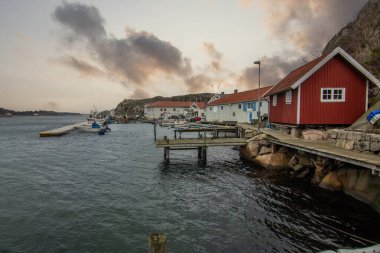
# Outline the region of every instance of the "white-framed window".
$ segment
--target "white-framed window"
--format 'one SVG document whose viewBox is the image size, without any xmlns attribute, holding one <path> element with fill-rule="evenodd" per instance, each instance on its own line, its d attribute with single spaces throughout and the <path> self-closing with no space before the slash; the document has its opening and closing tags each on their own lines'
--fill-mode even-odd
<svg viewBox="0 0 380 253">
<path fill-rule="evenodd" d="M 275 95 L 273 95 L 272 105 L 275 106 L 277 106 L 277 94 Z"/>
<path fill-rule="evenodd" d="M 220 106 L 220 109 L 223 110 L 223 106 Z"/>
<path fill-rule="evenodd" d="M 212 111 L 212 107 L 209 107 L 209 110 Z"/>
<path fill-rule="evenodd" d="M 239 103 L 238 108 L 241 109 L 242 107 L 241 103 L 240 105 Z"/>
<path fill-rule="evenodd" d="M 321 98 L 320 96 L 321 102 L 345 102 L 345 88 L 321 88 Z"/>
<path fill-rule="evenodd" d="M 291 104 L 292 100 L 292 90 L 288 90 L 287 92 L 286 90 L 285 99 L 286 104 Z"/>
</svg>

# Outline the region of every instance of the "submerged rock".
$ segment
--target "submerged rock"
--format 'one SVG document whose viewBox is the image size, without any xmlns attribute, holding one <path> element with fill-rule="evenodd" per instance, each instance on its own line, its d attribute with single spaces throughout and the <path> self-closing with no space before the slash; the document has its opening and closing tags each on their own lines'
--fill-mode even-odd
<svg viewBox="0 0 380 253">
<path fill-rule="evenodd" d="M 342 189 L 342 184 L 338 178 L 337 173 L 333 171 L 329 173 L 322 179 L 322 180 L 319 185 L 319 187 L 335 191 L 341 191 Z"/>
<path fill-rule="evenodd" d="M 283 151 L 279 150 L 278 152 L 271 154 L 266 154 L 258 156 L 255 158 L 256 162 L 260 164 L 262 166 L 269 169 L 284 169 L 288 168 L 288 165 L 291 158 L 290 154 L 286 151 L 282 150 Z"/>
<path fill-rule="evenodd" d="M 331 190 L 336 191 L 342 191 L 346 194 L 351 196 L 371 206 L 378 212 L 380 212 L 380 176 L 372 175 L 368 169 L 360 168 L 344 167 L 335 171 L 331 171 L 323 178 L 319 184 L 320 187 Z"/>
</svg>

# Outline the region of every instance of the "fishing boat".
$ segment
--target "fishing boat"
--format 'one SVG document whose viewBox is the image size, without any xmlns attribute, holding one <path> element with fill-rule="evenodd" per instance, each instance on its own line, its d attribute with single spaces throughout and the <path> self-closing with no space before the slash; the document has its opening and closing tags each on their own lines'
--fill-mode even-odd
<svg viewBox="0 0 380 253">
<path fill-rule="evenodd" d="M 80 125 L 77 129 L 82 132 L 95 133 L 99 133 L 100 135 L 104 135 L 104 134 L 107 130 L 111 130 L 107 127 L 109 126 L 104 126 L 100 124 L 95 121 L 91 122 L 86 122 L 88 123 L 81 126 Z"/>
</svg>

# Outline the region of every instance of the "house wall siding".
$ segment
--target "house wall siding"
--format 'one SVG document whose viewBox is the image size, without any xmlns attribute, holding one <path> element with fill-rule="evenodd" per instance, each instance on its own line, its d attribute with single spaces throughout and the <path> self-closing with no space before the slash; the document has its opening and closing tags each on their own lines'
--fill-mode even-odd
<svg viewBox="0 0 380 253">
<path fill-rule="evenodd" d="M 245 102 L 230 104 L 223 104 L 223 110 L 221 110 L 221 105 L 208 106 L 206 110 L 206 121 L 214 121 L 218 122 L 227 121 L 235 121 L 241 123 L 250 123 L 249 114 L 252 113 L 252 118 L 257 120 L 258 103 L 257 101 L 253 101 L 249 103 L 256 102 L 256 106 L 255 110 L 250 109 L 244 110 L 244 106 Z M 268 114 L 268 102 L 262 99 L 261 114 Z M 214 108 L 216 106 L 217 110 L 215 113 Z M 241 108 L 239 110 L 239 104 L 241 104 Z"/>
<path fill-rule="evenodd" d="M 270 97 L 270 111 L 269 118 L 271 123 L 277 123 L 294 125 L 297 124 L 297 102 L 298 88 L 294 90 L 292 90 L 292 99 L 290 104 L 286 104 L 285 99 L 286 95 L 286 92 L 281 93 L 277 94 L 277 105 L 273 107 L 273 96 Z"/>
<path fill-rule="evenodd" d="M 301 99 L 300 124 L 351 124 L 361 116 L 365 112 L 366 94 L 366 79 L 359 73 L 348 63 L 345 62 L 340 56 L 336 56 L 327 63 L 320 69 L 303 83 L 301 85 Z M 345 88 L 345 102 L 321 102 L 321 88 Z"/>
</svg>

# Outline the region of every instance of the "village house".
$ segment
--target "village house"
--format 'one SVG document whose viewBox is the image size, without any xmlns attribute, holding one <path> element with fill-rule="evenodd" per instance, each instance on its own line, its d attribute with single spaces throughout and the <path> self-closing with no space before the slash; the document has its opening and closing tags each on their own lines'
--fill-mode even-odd
<svg viewBox="0 0 380 253">
<path fill-rule="evenodd" d="M 329 53 L 327 53 L 304 65 L 294 70 L 272 88 L 264 95 L 270 97 L 269 118 L 270 124 L 276 126 L 300 127 L 307 125 L 350 125 L 368 110 L 368 88 L 371 83 L 380 86 L 379 81 L 362 66 L 342 49 L 338 47 Z"/>
<path fill-rule="evenodd" d="M 250 91 L 238 92 L 236 89 L 233 94 L 228 94 L 209 102 L 206 109 L 206 121 L 216 121 L 220 122 L 227 121 L 235 121 L 241 123 L 249 123 L 253 120 L 258 120 L 257 113 L 259 108 L 258 107 L 259 89 L 249 90 Z M 268 87 L 264 87 L 260 89 L 261 103 L 261 107 L 260 109 L 262 117 L 268 114 L 268 101 L 264 99 L 262 95 L 266 93 L 272 86 Z"/>
<path fill-rule="evenodd" d="M 161 117 L 166 118 L 173 116 L 178 116 L 182 115 L 186 117 L 196 117 L 194 116 L 205 117 L 205 112 L 206 102 L 200 102 L 168 101 L 159 101 L 154 103 L 146 104 L 144 108 L 144 114 L 146 118 L 152 119 L 156 118 L 157 119 Z"/>
</svg>

